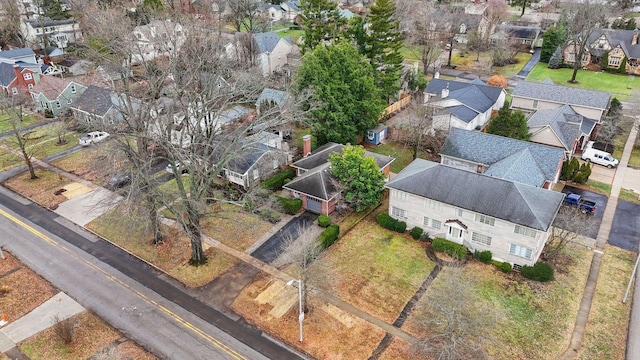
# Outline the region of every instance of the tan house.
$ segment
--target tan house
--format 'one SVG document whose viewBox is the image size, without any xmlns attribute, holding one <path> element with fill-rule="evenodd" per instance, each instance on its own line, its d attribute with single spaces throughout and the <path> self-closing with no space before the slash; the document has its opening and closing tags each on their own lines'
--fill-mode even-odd
<svg viewBox="0 0 640 360">
<path fill-rule="evenodd" d="M 596 64 L 602 67 L 613 69 L 619 69 L 624 66 L 624 73 L 640 75 L 640 46 L 638 43 L 639 30 L 597 29 L 592 32 L 587 42 L 587 47 L 584 52 L 580 63 L 584 67 L 590 64 Z M 564 63 L 570 65 L 575 63 L 578 50 L 573 43 L 569 43 L 564 50 Z"/>
<path fill-rule="evenodd" d="M 551 233 L 551 227 L 564 198 L 564 194 L 473 172 L 459 169 L 420 159 L 416 159 L 385 185 L 390 190 L 389 203 L 389 214 L 394 218 L 406 222 L 408 228 L 421 227 L 433 237 L 440 237 L 465 246 L 471 251 L 491 251 L 494 259 L 512 264 L 516 268 L 525 265 L 531 266 L 537 262 Z"/>
<path fill-rule="evenodd" d="M 566 104 L 571 106 L 576 113 L 599 122 L 607 109 L 611 98 L 611 93 L 607 92 L 563 86 L 555 84 L 549 79 L 542 82 L 537 82 L 519 81 L 512 94 L 512 99 L 511 108 L 520 110 L 531 113 L 541 109 L 551 109 L 560 107 Z"/>
<path fill-rule="evenodd" d="M 555 147 L 562 148 L 569 159 L 576 150 L 584 150 L 589 140 L 593 140 L 592 135 L 595 135 L 594 129 L 597 121 L 585 117 L 576 113 L 568 104 L 561 107 L 553 109 L 542 109 L 537 111 L 528 119 L 527 123 L 531 137 L 530 141 Z"/>
</svg>

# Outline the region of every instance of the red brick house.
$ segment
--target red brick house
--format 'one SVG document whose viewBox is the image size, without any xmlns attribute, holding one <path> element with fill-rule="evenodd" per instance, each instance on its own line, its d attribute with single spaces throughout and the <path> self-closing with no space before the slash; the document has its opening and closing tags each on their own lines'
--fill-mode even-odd
<svg viewBox="0 0 640 360">
<path fill-rule="evenodd" d="M 8 95 L 15 96 L 20 94 L 29 96 L 29 91 L 33 86 L 39 82 L 40 74 L 17 64 L 0 63 L 0 86 Z"/>
</svg>

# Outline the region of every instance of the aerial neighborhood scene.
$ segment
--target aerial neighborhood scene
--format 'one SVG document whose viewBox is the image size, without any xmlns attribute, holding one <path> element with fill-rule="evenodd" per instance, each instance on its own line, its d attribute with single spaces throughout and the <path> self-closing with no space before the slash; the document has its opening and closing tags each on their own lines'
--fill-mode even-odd
<svg viewBox="0 0 640 360">
<path fill-rule="evenodd" d="M 620 0 L 227 0 L 0 0 L 0 359 L 361 359 L 365 360 L 462 359 L 640 359 L 640 301 L 636 301 L 640 236 L 640 21 L 640 2 Z"/>
</svg>

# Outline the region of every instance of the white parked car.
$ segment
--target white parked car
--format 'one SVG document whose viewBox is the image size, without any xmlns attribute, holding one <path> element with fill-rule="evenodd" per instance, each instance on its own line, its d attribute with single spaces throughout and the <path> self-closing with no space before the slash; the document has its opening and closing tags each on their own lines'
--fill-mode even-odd
<svg viewBox="0 0 640 360">
<path fill-rule="evenodd" d="M 190 163 L 188 160 L 184 162 L 184 164 L 179 161 L 176 161 L 175 164 L 178 174 L 184 174 L 188 172 L 188 166 Z M 171 163 L 165 167 L 166 172 L 173 174 L 174 173 L 174 169 Z"/>
<path fill-rule="evenodd" d="M 95 143 L 105 140 L 110 134 L 106 132 L 100 131 L 95 131 L 86 134 L 79 139 L 79 144 L 82 146 L 88 146 Z"/>
</svg>

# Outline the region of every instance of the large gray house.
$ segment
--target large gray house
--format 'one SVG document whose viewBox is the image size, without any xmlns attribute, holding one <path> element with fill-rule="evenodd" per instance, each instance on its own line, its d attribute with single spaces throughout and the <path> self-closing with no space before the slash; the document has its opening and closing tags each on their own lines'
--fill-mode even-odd
<svg viewBox="0 0 640 360">
<path fill-rule="evenodd" d="M 420 159 L 416 159 L 385 185 L 390 189 L 389 206 L 389 213 L 392 217 L 406 222 L 408 228 L 419 227 L 434 237 L 440 237 L 463 245 L 472 251 L 490 250 L 496 260 L 507 262 L 516 267 L 534 264 L 538 259 L 550 235 L 551 226 L 563 201 L 564 194 L 546 190 L 528 185 L 455 168 Z"/>
</svg>

